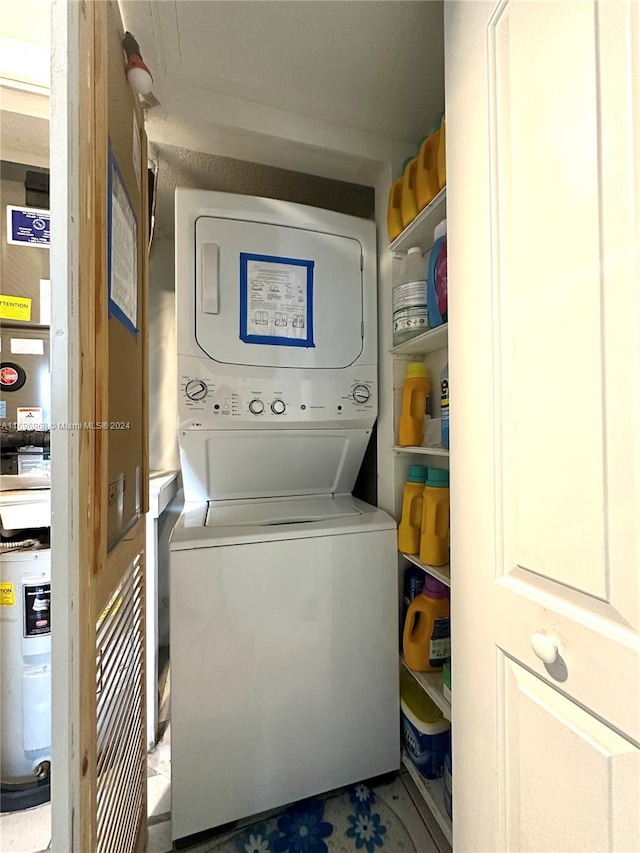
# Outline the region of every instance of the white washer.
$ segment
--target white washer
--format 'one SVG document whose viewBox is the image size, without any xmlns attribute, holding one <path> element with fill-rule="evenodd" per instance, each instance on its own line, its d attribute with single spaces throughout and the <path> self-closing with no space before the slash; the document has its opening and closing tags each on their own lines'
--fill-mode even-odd
<svg viewBox="0 0 640 853">
<path fill-rule="evenodd" d="M 377 415 L 377 377 L 375 227 L 371 222 L 296 204 L 193 190 L 176 191 L 176 290 L 179 391 L 179 436 L 186 507 L 172 535 L 170 562 L 170 629 L 172 684 L 172 832 L 174 840 L 399 768 L 396 524 L 387 514 L 350 496 Z"/>
</svg>

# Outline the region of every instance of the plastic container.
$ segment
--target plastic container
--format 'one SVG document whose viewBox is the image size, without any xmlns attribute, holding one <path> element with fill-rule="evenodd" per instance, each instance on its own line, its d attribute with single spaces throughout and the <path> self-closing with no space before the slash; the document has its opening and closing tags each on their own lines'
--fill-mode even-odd
<svg viewBox="0 0 640 853">
<path fill-rule="evenodd" d="M 436 239 L 429 253 L 427 264 L 427 306 L 429 321 L 429 327 L 434 328 L 444 323 L 445 321 L 440 310 L 439 294 L 437 288 L 437 268 L 444 245 L 446 245 L 446 234 Z M 442 294 L 442 272 L 443 268 L 441 265 L 440 270 L 440 290 Z M 444 286 L 446 291 L 446 276 L 445 274 Z M 444 264 L 446 270 L 446 253 L 445 256 Z"/>
<path fill-rule="evenodd" d="M 431 392 L 431 385 L 423 362 L 412 362 L 407 365 L 407 371 L 402 391 L 402 405 L 399 423 L 398 442 L 400 446 L 421 446 L 424 438 L 424 419 L 427 411 L 428 399 Z"/>
<path fill-rule="evenodd" d="M 447 587 L 431 575 L 426 575 L 422 593 L 413 600 L 408 609 L 403 632 L 403 655 L 407 666 L 418 672 L 430 672 L 441 671 L 445 660 L 450 657 L 449 601 L 447 595 Z"/>
<path fill-rule="evenodd" d="M 401 204 L 402 192 L 403 178 L 401 175 L 393 184 L 390 190 L 387 217 L 387 221 L 389 237 L 389 241 L 392 242 L 399 236 L 403 229 Z"/>
<path fill-rule="evenodd" d="M 446 184 L 446 119 L 443 117 L 440 128 L 440 132 L 437 155 L 437 171 L 439 190 L 443 189 Z"/>
<path fill-rule="evenodd" d="M 434 242 L 440 238 L 446 236 L 447 232 L 447 219 L 445 218 L 440 221 L 435 227 L 433 236 Z"/>
<path fill-rule="evenodd" d="M 421 537 L 419 557 L 421 562 L 434 566 L 442 566 L 448 564 L 450 507 L 449 484 L 449 471 L 428 467 L 423 496 L 423 512 L 421 528 Z"/>
<path fill-rule="evenodd" d="M 415 681 L 410 674 L 403 670 L 400 677 L 402 743 L 407 754 L 423 777 L 427 779 L 435 779 L 444 776 L 445 755 L 450 751 L 450 724 L 430 698 Z"/>
<path fill-rule="evenodd" d="M 449 449 L 449 391 L 448 368 L 448 362 L 443 369 L 440 376 L 440 392 L 441 414 L 440 424 L 441 432 L 441 443 L 444 448 Z"/>
<path fill-rule="evenodd" d="M 392 303 L 393 317 L 393 345 L 397 345 L 429 329 L 427 302 L 427 264 L 424 258 L 420 247 L 411 247 L 403 258 L 400 268 L 398 280 L 393 289 Z"/>
<path fill-rule="evenodd" d="M 398 550 L 408 554 L 418 554 L 420 547 L 422 516 L 422 501 L 427 470 L 426 466 L 412 465 L 409 469 L 403 493 L 403 499 L 401 519 L 398 529 Z"/>
<path fill-rule="evenodd" d="M 416 198 L 419 211 L 428 205 L 439 192 L 439 184 L 437 160 L 440 140 L 440 128 L 427 137 L 422 143 L 419 150 L 416 177 Z"/>
<path fill-rule="evenodd" d="M 445 661 L 443 665 L 443 681 L 442 690 L 444 698 L 451 703 L 451 659 Z"/>
<path fill-rule="evenodd" d="M 451 745 L 445 754 L 444 765 L 444 791 L 443 795 L 445 811 L 446 811 L 450 819 L 452 819 L 452 772 Z"/>
<path fill-rule="evenodd" d="M 401 198 L 401 208 L 403 228 L 408 226 L 418 214 L 418 210 L 416 193 L 417 155 L 405 163 L 403 178 Z"/>
<path fill-rule="evenodd" d="M 403 629 L 408 609 L 414 598 L 422 592 L 425 578 L 425 572 L 421 569 L 414 565 L 411 565 L 404 571 L 403 595 L 402 618 L 400 624 L 400 649 L 402 646 L 402 639 Z"/>
</svg>

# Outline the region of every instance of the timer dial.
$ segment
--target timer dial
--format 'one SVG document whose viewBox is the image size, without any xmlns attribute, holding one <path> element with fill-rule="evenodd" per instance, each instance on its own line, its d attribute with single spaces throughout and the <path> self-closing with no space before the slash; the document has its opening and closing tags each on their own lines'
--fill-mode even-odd
<svg viewBox="0 0 640 853">
<path fill-rule="evenodd" d="M 201 380 L 190 380 L 186 385 L 185 391 L 188 398 L 195 401 L 203 400 L 207 396 L 208 390 L 206 384 Z"/>
<path fill-rule="evenodd" d="M 354 401 L 359 404 L 363 404 L 368 402 L 370 398 L 370 391 L 368 387 L 364 385 L 358 385 L 353 389 L 352 396 Z"/>
</svg>

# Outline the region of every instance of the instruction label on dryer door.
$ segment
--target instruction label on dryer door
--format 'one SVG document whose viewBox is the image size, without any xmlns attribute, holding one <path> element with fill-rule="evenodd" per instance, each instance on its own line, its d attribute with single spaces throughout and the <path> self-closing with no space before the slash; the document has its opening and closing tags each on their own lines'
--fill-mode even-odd
<svg viewBox="0 0 640 853">
<path fill-rule="evenodd" d="M 244 253 L 240 253 L 240 307 L 241 311 L 240 338 L 247 343 L 292 346 L 313 347 L 313 283 L 314 261 Z"/>
</svg>

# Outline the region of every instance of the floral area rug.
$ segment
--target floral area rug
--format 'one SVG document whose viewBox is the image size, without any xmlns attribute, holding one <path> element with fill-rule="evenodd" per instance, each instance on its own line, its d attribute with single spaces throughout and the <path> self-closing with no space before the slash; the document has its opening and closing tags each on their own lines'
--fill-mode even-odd
<svg viewBox="0 0 640 853">
<path fill-rule="evenodd" d="M 281 814 L 238 831 L 233 836 L 211 842 L 203 847 L 203 853 L 328 853 L 332 851 L 339 853 L 390 851 L 397 853 L 416 853 L 416 849 L 404 825 L 392 808 L 365 785 L 359 784 L 341 794 L 325 799 L 311 799 L 292 805 Z"/>
</svg>

